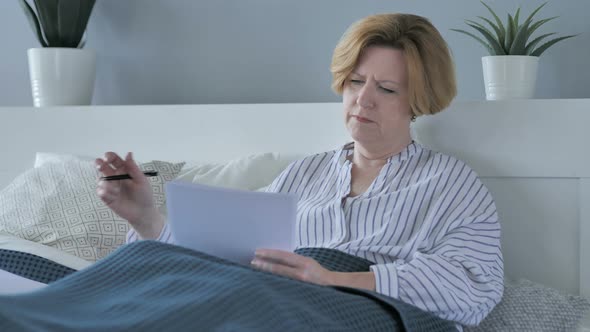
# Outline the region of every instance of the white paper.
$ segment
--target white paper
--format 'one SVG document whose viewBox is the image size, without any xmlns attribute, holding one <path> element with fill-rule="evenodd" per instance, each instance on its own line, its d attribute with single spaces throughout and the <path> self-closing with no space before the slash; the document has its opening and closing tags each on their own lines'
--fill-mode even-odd
<svg viewBox="0 0 590 332">
<path fill-rule="evenodd" d="M 259 248 L 278 249 L 289 251 L 293 249 L 297 201 L 297 195 L 248 191 L 215 187 L 176 181 L 166 183 L 166 190 L 168 217 L 168 222 L 176 243 L 183 246 L 242 264 L 249 264 L 254 255 L 255 250 Z"/>
<path fill-rule="evenodd" d="M 46 284 L 38 282 L 16 275 L 0 269 L 0 295 L 5 295 L 22 293 L 32 291 L 46 286 Z"/>
</svg>

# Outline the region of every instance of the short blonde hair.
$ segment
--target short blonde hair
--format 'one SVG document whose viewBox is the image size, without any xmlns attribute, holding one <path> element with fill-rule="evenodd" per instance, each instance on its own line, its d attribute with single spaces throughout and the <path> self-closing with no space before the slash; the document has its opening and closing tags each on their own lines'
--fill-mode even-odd
<svg viewBox="0 0 590 332">
<path fill-rule="evenodd" d="M 408 68 L 408 85 L 409 101 L 412 113 L 417 116 L 438 113 L 447 107 L 456 95 L 456 83 L 454 66 L 447 43 L 428 19 L 420 16 L 408 14 L 380 14 L 367 17 L 351 25 L 341 38 L 334 51 L 331 66 L 331 71 L 333 76 L 332 89 L 341 95 L 347 79 L 356 66 L 363 51 L 370 46 L 383 46 L 398 49 L 404 53 Z"/>
</svg>

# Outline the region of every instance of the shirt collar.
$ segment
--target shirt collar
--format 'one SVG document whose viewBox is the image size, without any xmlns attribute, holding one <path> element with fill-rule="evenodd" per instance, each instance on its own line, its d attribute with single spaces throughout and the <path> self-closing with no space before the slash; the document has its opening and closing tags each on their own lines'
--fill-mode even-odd
<svg viewBox="0 0 590 332">
<path fill-rule="evenodd" d="M 390 156 L 387 160 L 386 164 L 394 162 L 401 162 L 408 159 L 416 153 L 420 153 L 423 149 L 422 145 L 412 140 L 410 144 L 409 144 L 397 154 Z M 337 152 L 336 155 L 339 165 L 344 165 L 350 162 L 347 157 L 352 155 L 354 150 L 354 142 L 349 142 L 341 147 Z"/>
</svg>

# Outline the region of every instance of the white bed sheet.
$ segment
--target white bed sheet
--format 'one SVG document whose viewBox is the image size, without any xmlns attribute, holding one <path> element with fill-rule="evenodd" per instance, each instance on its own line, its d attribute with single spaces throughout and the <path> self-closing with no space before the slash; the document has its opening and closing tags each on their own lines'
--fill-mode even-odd
<svg viewBox="0 0 590 332">
<path fill-rule="evenodd" d="M 12 295 L 31 291 L 36 290 L 42 288 L 47 285 L 45 284 L 28 279 L 22 277 L 8 272 L 0 269 L 0 295 Z"/>
<path fill-rule="evenodd" d="M 16 237 L 5 233 L 0 232 L 0 249 L 4 249 L 27 253 L 42 257 L 75 270 L 79 270 L 88 266 L 92 263 L 61 250 L 48 246 Z"/>
</svg>

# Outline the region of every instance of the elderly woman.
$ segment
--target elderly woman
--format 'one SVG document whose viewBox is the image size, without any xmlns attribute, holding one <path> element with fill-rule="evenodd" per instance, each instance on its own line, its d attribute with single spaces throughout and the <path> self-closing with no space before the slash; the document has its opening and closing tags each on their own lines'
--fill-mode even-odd
<svg viewBox="0 0 590 332">
<path fill-rule="evenodd" d="M 418 116 L 437 113 L 449 105 L 456 92 L 452 61 L 445 41 L 427 19 L 415 15 L 387 14 L 368 17 L 351 26 L 336 47 L 332 61 L 333 89 L 343 95 L 344 121 L 353 141 L 335 150 L 310 156 L 289 165 L 267 189 L 272 192 L 293 193 L 298 196 L 297 231 L 297 248 L 294 253 L 268 249 L 256 250 L 251 268 L 232 264 L 204 254 L 160 242 L 174 243 L 165 220 L 155 207 L 150 186 L 129 152 L 124 159 L 112 152 L 96 160 L 97 167 L 106 176 L 129 172 L 132 179 L 100 182 L 96 192 L 112 210 L 130 223 L 129 244 L 88 268 L 61 279 L 36 293 L 12 297 L 0 297 L 0 330 L 128 330 L 155 331 L 180 329 L 258 331 L 295 331 L 308 330 L 355 331 L 445 331 L 479 323 L 501 299 L 503 288 L 503 266 L 500 248 L 500 228 L 493 199 L 472 170 L 458 159 L 430 150 L 413 141 L 410 134 L 410 123 Z M 155 239 L 159 241 L 137 241 L 141 239 Z"/>
<path fill-rule="evenodd" d="M 445 319 L 468 325 L 477 325 L 500 300 L 503 290 L 503 263 L 500 248 L 500 227 L 493 199 L 475 173 L 464 163 L 452 157 L 433 151 L 411 140 L 410 123 L 418 116 L 438 113 L 448 106 L 456 93 L 454 69 L 447 45 L 437 30 L 424 17 L 402 14 L 386 14 L 367 17 L 351 26 L 337 45 L 332 59 L 333 89 L 343 96 L 344 121 L 353 141 L 336 150 L 320 153 L 292 163 L 267 189 L 272 192 L 295 193 L 299 196 L 297 219 L 297 248 L 329 248 L 372 262 L 368 272 L 337 272 L 326 269 L 312 258 L 293 253 L 261 248 L 256 252 L 251 264 L 258 269 L 320 285 L 344 286 L 370 290 L 405 302 Z M 98 193 L 104 202 L 133 226 L 127 242 L 145 239 L 173 242 L 169 229 L 154 205 L 148 183 L 129 154 L 124 160 L 110 151 L 95 163 L 104 176 L 130 172 L 134 180 L 100 183 Z"/>
</svg>

